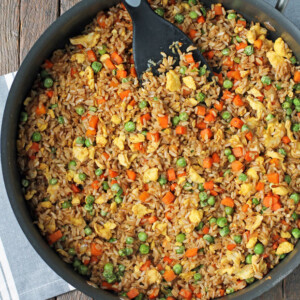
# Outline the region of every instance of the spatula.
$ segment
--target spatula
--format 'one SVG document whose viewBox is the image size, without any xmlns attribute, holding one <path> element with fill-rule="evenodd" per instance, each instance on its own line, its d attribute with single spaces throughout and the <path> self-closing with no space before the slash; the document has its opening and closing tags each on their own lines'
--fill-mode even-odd
<svg viewBox="0 0 300 300">
<path fill-rule="evenodd" d="M 187 36 L 179 29 L 174 25 L 158 15 L 152 9 L 146 0 L 122 0 L 132 19 L 133 25 L 133 54 L 138 78 L 141 79 L 143 73 L 150 68 L 155 75 L 162 59 L 161 53 L 163 52 L 168 56 L 173 56 L 176 60 L 177 66 L 179 63 L 179 56 L 177 51 L 174 52 L 170 46 L 178 42 L 183 44 L 180 47 L 181 52 L 186 52 L 187 48 L 194 45 L 191 39 Z M 207 61 L 198 49 L 192 51 L 195 62 L 200 62 L 202 66 L 205 65 L 210 72 L 208 76 L 211 81 L 212 70 Z"/>
</svg>

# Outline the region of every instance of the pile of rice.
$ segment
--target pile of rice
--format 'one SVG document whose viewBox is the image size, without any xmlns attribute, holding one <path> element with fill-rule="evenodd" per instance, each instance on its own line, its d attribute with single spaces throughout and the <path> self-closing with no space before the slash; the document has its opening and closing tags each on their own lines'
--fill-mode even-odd
<svg viewBox="0 0 300 300">
<path fill-rule="evenodd" d="M 37 226 L 53 248 L 94 286 L 115 291 L 123 297 L 134 298 L 189 299 L 193 298 L 210 299 L 237 291 L 262 278 L 291 251 L 300 235 L 298 218 L 300 182 L 299 99 L 299 69 L 288 45 L 280 38 L 274 42 L 267 39 L 267 30 L 258 24 L 247 24 L 235 11 L 227 11 L 217 4 L 206 10 L 198 1 L 152 0 L 151 7 L 192 37 L 195 44 L 202 50 L 212 66 L 220 68 L 221 72 L 217 76 L 218 84 L 208 82 L 203 67 L 192 61 L 189 53 L 181 55 L 180 66 L 174 66 L 172 58 L 164 57 L 160 69 L 160 75 L 156 78 L 149 72 L 144 75 L 141 87 L 136 76 L 132 54 L 132 24 L 128 13 L 120 4 L 100 14 L 85 29 L 82 36 L 71 38 L 65 49 L 55 51 L 45 64 L 24 104 L 17 143 L 19 163 L 25 198 L 31 209 Z"/>
</svg>

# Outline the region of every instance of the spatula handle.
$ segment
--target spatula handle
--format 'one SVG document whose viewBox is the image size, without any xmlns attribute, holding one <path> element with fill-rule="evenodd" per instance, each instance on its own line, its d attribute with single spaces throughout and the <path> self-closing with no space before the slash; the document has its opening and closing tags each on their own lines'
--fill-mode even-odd
<svg viewBox="0 0 300 300">
<path fill-rule="evenodd" d="M 128 5 L 132 6 L 133 7 L 137 7 L 141 4 L 141 0 L 124 0 L 124 2 Z"/>
</svg>

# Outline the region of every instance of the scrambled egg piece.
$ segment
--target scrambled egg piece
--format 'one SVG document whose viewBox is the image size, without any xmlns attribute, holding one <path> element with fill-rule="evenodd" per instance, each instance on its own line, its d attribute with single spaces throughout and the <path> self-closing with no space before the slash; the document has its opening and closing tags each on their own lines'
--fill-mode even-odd
<svg viewBox="0 0 300 300">
<path fill-rule="evenodd" d="M 252 45 L 257 38 L 264 40 L 266 33 L 267 35 L 267 31 L 266 29 L 261 27 L 259 23 L 254 24 L 256 25 L 250 27 L 250 29 L 247 33 L 247 40 L 249 41 Z"/>
<path fill-rule="evenodd" d="M 187 76 L 183 78 L 183 81 L 185 85 L 189 88 L 193 90 L 196 90 L 196 85 L 194 80 L 192 76 Z"/>
<path fill-rule="evenodd" d="M 185 175 L 184 177 L 179 177 L 177 180 L 177 184 L 179 185 L 183 184 L 186 180 L 186 179 Z"/>
<path fill-rule="evenodd" d="M 152 141 L 148 143 L 147 152 L 147 153 L 151 153 L 155 152 L 158 148 L 160 144 L 160 142 L 154 142 Z"/>
<path fill-rule="evenodd" d="M 39 205 L 40 207 L 45 208 L 51 208 L 52 207 L 52 203 L 49 201 L 42 201 L 44 202 L 40 202 Z"/>
<path fill-rule="evenodd" d="M 250 96 L 248 96 L 247 99 L 250 105 L 253 110 L 256 110 L 257 114 L 257 118 L 260 119 L 261 119 L 262 115 L 266 112 L 266 110 L 264 106 L 260 101 L 256 100 L 255 100 Z"/>
<path fill-rule="evenodd" d="M 241 77 L 243 78 L 249 75 L 250 73 L 250 71 L 248 70 L 244 71 L 240 71 Z"/>
<path fill-rule="evenodd" d="M 40 131 L 42 132 L 46 130 L 48 126 L 48 123 L 46 123 L 42 120 L 40 118 L 37 122 L 37 126 L 39 130 Z"/>
<path fill-rule="evenodd" d="M 67 182 L 68 181 L 72 181 L 74 177 L 75 173 L 73 170 L 69 170 L 66 175 Z"/>
<path fill-rule="evenodd" d="M 238 135 L 233 135 L 228 139 L 228 143 L 230 143 L 232 148 L 237 147 L 243 147 L 243 144 L 240 139 Z"/>
<path fill-rule="evenodd" d="M 121 153 L 118 156 L 118 158 L 120 165 L 124 166 L 127 170 L 129 168 L 131 164 L 127 156 L 127 154 Z"/>
<path fill-rule="evenodd" d="M 280 56 L 288 58 L 292 57 L 291 56 L 290 49 L 287 47 L 286 46 L 282 38 L 281 37 L 277 39 L 276 40 L 274 44 L 274 49 L 275 53 L 279 55 Z"/>
<path fill-rule="evenodd" d="M 253 234 L 250 238 L 246 245 L 246 249 L 247 248 L 249 249 L 254 247 L 256 243 L 258 238 L 257 235 L 258 234 Z"/>
<path fill-rule="evenodd" d="M 271 187 L 273 193 L 277 195 L 283 196 L 289 194 L 290 192 L 290 190 L 288 188 L 281 186 L 277 187 Z"/>
<path fill-rule="evenodd" d="M 108 141 L 104 136 L 98 135 L 96 137 L 96 141 L 97 145 L 99 145 L 101 147 L 105 147 L 105 145 L 106 145 Z"/>
<path fill-rule="evenodd" d="M 151 168 L 147 170 L 144 173 L 143 178 L 143 182 L 146 183 L 150 182 L 151 181 L 157 181 L 158 177 L 158 168 Z"/>
<path fill-rule="evenodd" d="M 83 184 L 84 182 L 80 180 L 79 175 L 80 174 L 74 174 L 74 177 L 73 178 L 75 183 L 79 184 Z"/>
<path fill-rule="evenodd" d="M 98 204 L 102 204 L 107 202 L 107 198 L 106 200 L 103 196 L 98 196 L 100 197 L 96 198 L 95 203 Z"/>
<path fill-rule="evenodd" d="M 284 58 L 276 53 L 277 52 L 272 51 L 268 51 L 266 54 L 267 57 L 269 61 L 272 66 L 272 67 L 276 69 L 277 68 L 283 64 L 285 63 L 285 62 Z"/>
<path fill-rule="evenodd" d="M 248 279 L 249 278 L 253 277 L 254 273 L 254 271 L 252 265 L 248 264 L 250 265 L 246 265 L 236 273 L 236 275 L 239 279 L 244 280 Z"/>
<path fill-rule="evenodd" d="M 113 142 L 120 150 L 124 150 L 125 145 L 124 147 L 124 145 L 126 138 L 125 134 L 122 131 L 119 136 L 120 137 L 115 138 L 113 141 Z"/>
<path fill-rule="evenodd" d="M 294 249 L 294 245 L 292 243 L 285 241 L 287 242 L 284 242 L 280 244 L 279 245 L 276 251 L 276 255 L 278 255 L 285 254 L 290 252 Z"/>
<path fill-rule="evenodd" d="M 253 231 L 258 228 L 261 224 L 263 220 L 263 216 L 262 215 L 258 215 L 256 216 L 250 217 L 246 219 L 246 224 L 245 228 L 250 231 Z"/>
<path fill-rule="evenodd" d="M 50 201 L 54 201 L 56 197 L 56 195 L 60 187 L 59 184 L 54 184 L 56 185 L 49 185 L 47 188 L 47 193 L 50 194 Z"/>
<path fill-rule="evenodd" d="M 255 119 L 257 118 L 251 117 L 247 119 L 247 125 L 248 125 L 250 129 L 254 129 L 258 126 L 259 122 L 259 120 Z"/>
<path fill-rule="evenodd" d="M 268 150 L 266 153 L 266 156 L 273 158 L 276 158 L 280 160 L 284 160 L 284 156 L 277 152 L 272 151 Z"/>
<path fill-rule="evenodd" d="M 186 282 L 188 282 L 193 278 L 195 273 L 196 273 L 195 271 L 192 271 L 188 272 L 182 273 L 178 276 L 181 278 Z"/>
<path fill-rule="evenodd" d="M 253 88 L 249 90 L 248 93 L 253 95 L 253 96 L 257 98 L 258 97 L 262 97 L 263 95 L 258 89 L 254 88 Z"/>
<path fill-rule="evenodd" d="M 267 149 L 268 148 L 275 148 L 280 144 L 281 140 L 285 133 L 285 127 L 283 123 L 279 123 L 278 121 L 273 121 L 275 122 L 270 122 L 269 121 L 268 126 L 263 136 L 264 137 L 264 141 L 263 142 Z"/>
<path fill-rule="evenodd" d="M 178 91 L 181 87 L 181 84 L 179 76 L 174 70 L 170 70 L 166 75 L 167 81 L 166 85 L 166 89 L 167 89 L 172 92 Z"/>
<path fill-rule="evenodd" d="M 191 223 L 195 224 L 199 224 L 203 217 L 203 211 L 201 210 L 192 209 L 189 216 L 189 221 L 190 219 Z"/>
<path fill-rule="evenodd" d="M 88 81 L 88 85 L 91 90 L 93 90 L 95 87 L 94 73 L 93 69 L 89 66 L 85 69 L 85 73 L 87 77 Z"/>
<path fill-rule="evenodd" d="M 259 178 L 259 177 L 255 169 L 253 168 L 249 168 L 247 172 L 247 175 L 253 179 L 256 180 L 260 179 Z"/>
<path fill-rule="evenodd" d="M 144 142 L 145 140 L 145 136 L 142 134 L 133 134 L 135 135 L 130 135 L 129 140 L 131 143 L 135 143 Z"/>
<path fill-rule="evenodd" d="M 111 119 L 112 122 L 117 125 L 121 123 L 121 118 L 117 115 L 113 115 Z"/>
<path fill-rule="evenodd" d="M 252 264 L 253 270 L 255 273 L 258 272 L 264 273 L 267 269 L 267 265 L 262 258 L 258 255 L 253 255 L 252 258 Z"/>
<path fill-rule="evenodd" d="M 194 98 L 189 98 L 187 102 L 187 104 L 193 107 L 197 105 L 198 105 L 198 101 Z"/>
<path fill-rule="evenodd" d="M 296 139 L 295 139 L 293 134 L 291 130 L 291 122 L 290 120 L 286 120 L 285 125 L 285 127 L 287 131 L 287 135 L 291 141 L 292 142 L 296 142 Z"/>
<path fill-rule="evenodd" d="M 81 162 L 83 162 L 88 158 L 89 154 L 89 153 L 88 149 L 84 147 L 80 147 L 74 146 L 73 149 L 73 156 L 78 160 Z"/>
<path fill-rule="evenodd" d="M 101 237 L 107 240 L 109 240 L 112 236 L 112 234 L 111 229 L 112 231 L 115 227 L 116 229 L 116 224 L 113 223 L 108 221 L 102 226 L 96 223 L 94 225 L 95 232 Z"/>
<path fill-rule="evenodd" d="M 55 115 L 52 109 L 48 109 L 47 113 L 49 114 L 52 119 L 56 118 L 55 117 Z"/>
<path fill-rule="evenodd" d="M 253 184 L 249 183 L 243 183 L 241 186 L 239 193 L 244 196 L 251 192 L 253 189 Z"/>
<path fill-rule="evenodd" d="M 75 53 L 77 54 L 73 54 L 71 57 L 71 61 L 76 61 L 81 64 L 85 61 L 85 54 L 83 53 Z"/>
<path fill-rule="evenodd" d="M 86 224 L 85 219 L 84 221 L 83 217 L 77 217 L 79 218 L 73 217 L 72 218 L 71 216 L 70 221 L 73 225 L 78 227 L 81 226 L 85 226 Z"/>
<path fill-rule="evenodd" d="M 80 201 L 79 197 L 75 196 L 72 200 L 71 202 L 73 206 L 75 206 L 80 205 Z"/>
<path fill-rule="evenodd" d="M 90 147 L 88 148 L 89 150 L 89 159 L 92 159 L 93 161 L 95 154 L 95 149 L 96 151 L 95 147 Z"/>
<path fill-rule="evenodd" d="M 177 112 L 180 112 L 181 109 L 180 102 L 172 102 L 169 104 L 172 109 Z"/>
<path fill-rule="evenodd" d="M 135 215 L 139 218 L 141 218 L 145 215 L 153 212 L 153 210 L 149 209 L 145 206 L 141 204 L 135 204 L 134 206 L 133 204 L 132 210 Z"/>
<path fill-rule="evenodd" d="M 26 106 L 31 102 L 32 98 L 31 97 L 27 97 L 24 101 L 23 103 L 25 107 Z"/>
<path fill-rule="evenodd" d="M 156 230 L 161 234 L 165 236 L 167 235 L 167 225 L 168 224 L 164 223 L 155 222 L 152 227 L 152 230 Z"/>
<path fill-rule="evenodd" d="M 102 56 L 101 54 L 100 61 L 103 62 L 104 62 L 108 59 L 110 59 L 110 55 L 108 54 L 103 54 Z"/>
<path fill-rule="evenodd" d="M 205 179 L 200 176 L 195 170 L 193 167 L 190 167 L 188 172 L 190 179 L 194 182 L 198 184 L 206 182 L 205 181 Z"/>
<path fill-rule="evenodd" d="M 287 239 L 287 238 L 291 238 L 291 234 L 288 232 L 281 231 L 281 237 Z"/>
<path fill-rule="evenodd" d="M 114 213 L 117 211 L 117 204 L 118 203 L 114 202 L 113 203 L 112 202 L 110 206 L 110 210 L 113 214 Z"/>
<path fill-rule="evenodd" d="M 91 32 L 91 33 L 84 35 L 80 35 L 76 37 L 70 38 L 70 43 L 73 45 L 81 45 L 85 47 L 86 48 L 91 48 L 97 45 L 98 42 L 100 38 L 100 34 L 96 32 Z"/>
<path fill-rule="evenodd" d="M 56 230 L 56 226 L 54 218 L 53 220 L 52 218 L 48 224 L 47 224 L 45 229 L 46 229 L 47 232 L 52 233 Z"/>
<path fill-rule="evenodd" d="M 291 156 L 294 158 L 300 158 L 300 142 L 297 142 L 292 144 Z"/>
<path fill-rule="evenodd" d="M 149 285 L 156 283 L 159 284 L 161 281 L 162 277 L 160 273 L 155 269 L 153 268 L 154 269 L 147 270 L 146 275 L 146 281 L 147 281 Z"/>
</svg>

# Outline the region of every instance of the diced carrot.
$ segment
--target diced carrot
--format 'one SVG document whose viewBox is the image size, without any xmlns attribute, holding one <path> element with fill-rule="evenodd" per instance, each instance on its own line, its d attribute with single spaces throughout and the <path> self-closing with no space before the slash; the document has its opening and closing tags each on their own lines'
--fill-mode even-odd
<svg viewBox="0 0 300 300">
<path fill-rule="evenodd" d="M 113 70 L 116 68 L 112 61 L 108 58 L 108 60 L 107 58 L 104 62 L 104 64 L 108 69 Z"/>
<path fill-rule="evenodd" d="M 279 174 L 277 173 L 271 173 L 267 174 L 268 181 L 271 183 L 278 184 L 279 182 Z"/>
<path fill-rule="evenodd" d="M 139 295 L 139 291 L 135 288 L 133 288 L 127 293 L 127 297 L 130 299 L 132 299 L 138 296 Z"/>
<path fill-rule="evenodd" d="M 106 99 L 102 98 L 101 99 L 97 99 L 97 103 L 98 105 L 102 104 L 106 102 Z"/>
<path fill-rule="evenodd" d="M 207 122 L 213 122 L 217 119 L 216 118 L 213 114 L 209 113 L 205 116 L 204 121 Z"/>
<path fill-rule="evenodd" d="M 220 289 L 219 292 L 220 292 L 220 296 L 224 296 L 225 292 L 225 290 L 224 289 Z"/>
<path fill-rule="evenodd" d="M 279 159 L 275 158 L 273 158 L 270 160 L 270 164 L 274 164 L 277 168 L 279 165 Z"/>
<path fill-rule="evenodd" d="M 268 91 L 268 89 L 269 91 L 272 87 L 271 83 L 270 85 L 264 86 L 264 89 Z"/>
<path fill-rule="evenodd" d="M 223 10 L 221 5 L 215 5 L 214 8 L 215 15 L 223 15 Z"/>
<path fill-rule="evenodd" d="M 140 117 L 140 120 L 141 124 L 145 125 L 146 123 L 146 121 L 150 121 L 151 119 L 151 115 L 148 113 L 145 114 Z"/>
<path fill-rule="evenodd" d="M 203 234 L 208 234 L 209 230 L 209 227 L 205 226 L 205 228 L 204 226 L 202 230 Z"/>
<path fill-rule="evenodd" d="M 223 62 L 222 64 L 225 66 L 230 67 L 228 68 L 232 68 L 234 66 L 234 62 L 230 57 L 226 57 Z"/>
<path fill-rule="evenodd" d="M 158 142 L 160 137 L 159 133 L 157 132 L 148 132 L 146 136 L 147 140 L 155 142 Z"/>
<path fill-rule="evenodd" d="M 144 143 L 141 142 L 133 144 L 134 148 L 138 151 L 143 151 L 143 144 Z"/>
<path fill-rule="evenodd" d="M 127 76 L 127 71 L 125 70 L 117 70 L 116 78 L 117 77 L 119 79 L 126 78 Z"/>
<path fill-rule="evenodd" d="M 227 244 L 227 248 L 230 252 L 231 251 L 238 245 L 234 244 L 229 244 L 228 246 Z"/>
<path fill-rule="evenodd" d="M 54 65 L 50 60 L 46 59 L 44 65 L 45 69 L 51 69 Z"/>
<path fill-rule="evenodd" d="M 244 204 L 242 207 L 242 212 L 245 212 L 243 213 L 247 212 L 247 211 L 249 207 L 249 205 L 248 204 Z"/>
<path fill-rule="evenodd" d="M 232 149 L 232 153 L 233 151 L 234 156 L 238 158 L 243 156 L 244 150 L 242 147 L 236 147 Z"/>
<path fill-rule="evenodd" d="M 223 110 L 224 102 L 223 101 L 219 101 L 215 103 L 214 106 L 218 111 L 222 111 Z"/>
<path fill-rule="evenodd" d="M 230 125 L 238 129 L 239 129 L 243 126 L 244 122 L 240 119 L 235 117 L 235 118 L 232 119 L 230 123 Z"/>
<path fill-rule="evenodd" d="M 203 140 L 207 140 L 212 138 L 213 134 L 210 128 L 206 128 L 206 129 L 201 130 L 200 134 Z"/>
<path fill-rule="evenodd" d="M 102 154 L 105 159 L 107 160 L 111 157 L 110 156 L 108 153 L 104 152 Z"/>
<path fill-rule="evenodd" d="M 196 114 L 199 115 L 204 116 L 206 112 L 206 108 L 203 106 L 199 106 L 198 105 Z"/>
<path fill-rule="evenodd" d="M 195 63 L 194 59 L 192 54 L 187 54 L 186 56 L 185 54 L 185 59 L 187 63 L 192 64 L 190 63 Z"/>
<path fill-rule="evenodd" d="M 168 115 L 166 115 L 162 117 L 158 117 L 158 120 L 159 124 L 163 129 L 168 128 Z"/>
<path fill-rule="evenodd" d="M 130 75 L 135 78 L 137 77 L 137 73 L 135 67 L 131 67 L 130 70 Z"/>
<path fill-rule="evenodd" d="M 90 62 L 92 62 L 97 61 L 97 57 L 94 51 L 92 50 L 88 50 L 87 53 L 87 57 Z"/>
<path fill-rule="evenodd" d="M 73 185 L 72 183 L 71 188 L 74 193 L 78 193 L 82 190 L 78 189 L 80 188 L 78 187 L 74 184 Z"/>
<path fill-rule="evenodd" d="M 176 174 L 174 168 L 172 168 L 168 170 L 167 173 L 168 181 L 172 181 L 176 179 Z"/>
<path fill-rule="evenodd" d="M 131 170 L 127 170 L 126 172 L 129 179 L 134 181 L 136 178 L 136 173 L 135 172 Z"/>
<path fill-rule="evenodd" d="M 184 177 L 188 174 L 184 171 L 180 171 L 182 172 L 177 173 L 177 177 Z"/>
<path fill-rule="evenodd" d="M 173 185 L 170 186 L 170 190 L 173 191 L 176 189 L 177 183 L 175 182 L 171 184 Z"/>
<path fill-rule="evenodd" d="M 209 182 L 205 182 L 203 185 L 204 189 L 208 190 L 212 190 L 214 187 L 214 182 L 212 181 L 207 181 Z"/>
<path fill-rule="evenodd" d="M 234 205 L 234 201 L 233 199 L 229 197 L 226 197 L 222 199 L 221 202 L 222 205 L 232 207 L 233 209 Z"/>
<path fill-rule="evenodd" d="M 151 264 L 151 260 L 147 260 L 140 268 L 140 271 L 145 271 L 149 268 Z"/>
<path fill-rule="evenodd" d="M 213 163 L 213 159 L 210 157 L 208 157 L 204 159 L 203 162 L 203 168 L 208 168 L 208 169 L 212 167 Z"/>
<path fill-rule="evenodd" d="M 92 264 L 98 262 L 98 257 L 96 256 L 91 256 L 91 258 L 89 262 L 91 263 L 89 264 Z"/>
<path fill-rule="evenodd" d="M 166 212 L 165 214 L 165 218 L 168 220 L 172 220 L 172 216 L 171 212 Z"/>
<path fill-rule="evenodd" d="M 234 172 L 237 172 L 244 168 L 244 166 L 241 162 L 237 160 L 238 161 L 235 161 L 231 163 L 231 167 Z"/>
<path fill-rule="evenodd" d="M 246 43 L 241 42 L 241 43 L 235 45 L 237 46 L 235 46 L 237 51 L 243 49 L 247 47 L 247 43 Z"/>
<path fill-rule="evenodd" d="M 166 270 L 164 274 L 163 275 L 164 279 L 168 282 L 169 282 L 173 281 L 176 277 L 176 276 L 173 270 Z"/>
<path fill-rule="evenodd" d="M 219 193 L 213 190 L 211 190 L 210 193 L 212 196 L 217 196 L 218 194 Z"/>
<path fill-rule="evenodd" d="M 171 257 L 165 256 L 164 255 L 163 261 L 167 263 L 168 264 L 172 264 L 173 260 L 174 259 L 169 258 Z"/>
<path fill-rule="evenodd" d="M 94 180 L 91 185 L 92 188 L 96 190 L 98 190 L 100 186 L 100 182 L 98 180 Z"/>
<path fill-rule="evenodd" d="M 219 85 L 223 85 L 223 77 L 222 73 L 218 73 L 214 72 L 213 75 L 214 73 L 214 77 L 215 75 L 218 79 L 218 83 Z"/>
<path fill-rule="evenodd" d="M 259 191 L 265 190 L 264 189 L 265 184 L 262 182 L 258 182 L 256 186 L 256 190 Z"/>
<path fill-rule="evenodd" d="M 244 20 L 239 19 L 237 22 L 237 24 L 241 25 L 245 27 L 246 27 L 246 21 Z"/>
<path fill-rule="evenodd" d="M 296 71 L 294 74 L 294 80 L 297 84 L 298 83 L 300 82 L 300 71 Z"/>
<path fill-rule="evenodd" d="M 253 133 L 250 131 L 246 133 L 245 136 L 247 140 L 251 141 L 253 138 Z"/>
<path fill-rule="evenodd" d="M 204 122 L 204 121 L 200 121 L 196 123 L 196 128 L 200 129 L 204 129 L 207 128 L 207 123 Z"/>
<path fill-rule="evenodd" d="M 260 39 L 258 39 L 254 41 L 254 47 L 258 49 L 261 49 L 262 45 L 262 40 Z"/>
<path fill-rule="evenodd" d="M 158 219 L 156 216 L 151 216 L 148 218 L 148 222 L 151 224 L 155 223 Z"/>
<path fill-rule="evenodd" d="M 233 100 L 233 103 L 237 106 L 244 106 L 244 101 L 243 103 L 242 99 L 240 95 L 236 95 Z"/>
<path fill-rule="evenodd" d="M 202 298 L 202 294 L 201 293 L 197 293 L 196 296 L 196 298 L 201 299 Z"/>
<path fill-rule="evenodd" d="M 112 185 L 118 182 L 117 180 L 112 179 L 111 181 L 111 185 Z"/>
<path fill-rule="evenodd" d="M 271 207 L 273 202 L 273 197 L 271 196 L 267 196 L 265 197 L 264 197 L 263 201 L 263 205 L 266 207 Z"/>
<path fill-rule="evenodd" d="M 212 50 L 209 51 L 205 52 L 204 51 L 203 56 L 206 57 L 208 59 L 212 59 L 214 56 L 214 51 Z"/>
<path fill-rule="evenodd" d="M 46 108 L 43 103 L 39 103 L 39 104 L 36 109 L 36 111 L 35 111 L 37 115 L 41 115 L 46 114 Z"/>
<path fill-rule="evenodd" d="M 77 72 L 77 69 L 72 67 L 70 70 L 70 74 L 73 78 L 74 76 Z"/>
<path fill-rule="evenodd" d="M 198 16 L 197 23 L 201 24 L 205 23 L 205 18 L 202 16 L 200 16 L 199 18 Z"/>
<path fill-rule="evenodd" d="M 192 292 L 188 290 L 184 289 L 182 289 L 179 291 L 179 295 L 185 299 L 190 300 L 192 297 Z"/>
<path fill-rule="evenodd" d="M 227 77 L 231 79 L 240 80 L 241 78 L 240 71 L 230 71 L 228 72 L 227 73 Z"/>
<path fill-rule="evenodd" d="M 32 151 L 33 149 L 33 152 L 37 153 L 39 150 L 39 144 L 37 142 L 33 142 L 30 148 Z"/>
<path fill-rule="evenodd" d="M 129 96 L 131 91 L 130 90 L 126 90 L 121 92 L 120 91 L 119 95 L 122 101 Z"/>
<path fill-rule="evenodd" d="M 47 92 L 46 90 L 46 95 L 50 98 L 52 98 L 54 93 L 53 90 L 48 90 Z"/>
<path fill-rule="evenodd" d="M 112 79 L 109 85 L 111 87 L 118 87 L 119 86 L 119 82 L 116 78 L 112 78 Z"/>
<path fill-rule="evenodd" d="M 90 127 L 95 129 L 97 127 L 98 121 L 99 120 L 97 116 L 96 115 L 92 115 L 90 121 L 89 120 L 89 125 Z"/>
<path fill-rule="evenodd" d="M 187 127 L 183 126 L 177 126 L 175 130 L 176 134 L 181 135 L 183 135 L 187 133 Z"/>
<path fill-rule="evenodd" d="M 194 39 L 196 37 L 197 31 L 198 30 L 190 29 L 189 31 L 189 35 L 191 39 Z"/>
<path fill-rule="evenodd" d="M 118 172 L 115 171 L 110 169 L 109 172 L 109 176 L 112 178 L 114 178 L 118 176 Z"/>
<path fill-rule="evenodd" d="M 59 240 L 63 235 L 61 231 L 62 230 L 58 230 L 48 236 L 48 240 L 50 246 L 51 245 Z"/>
<path fill-rule="evenodd" d="M 289 137 L 287 136 L 285 136 L 282 138 L 282 142 L 285 144 L 289 144 L 291 141 Z"/>
<path fill-rule="evenodd" d="M 188 249 L 185 253 L 186 257 L 192 257 L 196 256 L 198 252 L 198 248 L 192 248 Z"/>
<path fill-rule="evenodd" d="M 233 97 L 233 93 L 227 90 L 225 90 L 224 89 L 222 98 L 225 99 L 225 100 L 230 99 Z"/>
<path fill-rule="evenodd" d="M 185 87 L 183 87 L 182 92 L 183 96 L 186 97 L 190 95 L 191 94 L 191 90 Z"/>
<path fill-rule="evenodd" d="M 253 151 L 247 151 L 245 155 L 245 159 L 247 162 L 251 162 L 252 161 L 258 157 L 258 153 Z"/>
<path fill-rule="evenodd" d="M 220 162 L 220 158 L 218 154 L 216 152 L 212 154 L 212 158 L 214 163 L 219 163 Z"/>
<path fill-rule="evenodd" d="M 118 65 L 123 63 L 123 59 L 122 58 L 117 52 L 113 52 L 111 55 L 111 58 L 114 63 L 118 64 Z"/>
<path fill-rule="evenodd" d="M 135 100 L 131 100 L 129 103 L 130 106 L 135 106 L 137 104 Z"/>
<path fill-rule="evenodd" d="M 142 202 L 145 202 L 150 196 L 150 195 L 147 191 L 143 191 L 139 196 L 139 200 Z"/>
<path fill-rule="evenodd" d="M 149 295 L 149 299 L 155 299 L 159 294 L 160 289 L 158 288 L 154 288 L 153 290 Z"/>
<path fill-rule="evenodd" d="M 96 134 L 96 130 L 94 129 L 88 129 L 86 132 L 86 136 L 89 137 L 95 136 Z"/>
<path fill-rule="evenodd" d="M 102 15 L 97 18 L 97 22 L 100 28 L 106 28 L 105 16 Z"/>
<path fill-rule="evenodd" d="M 173 202 L 174 202 L 175 198 L 174 194 L 170 192 L 167 192 L 163 198 L 162 197 L 162 201 L 166 204 L 169 204 Z"/>
</svg>

